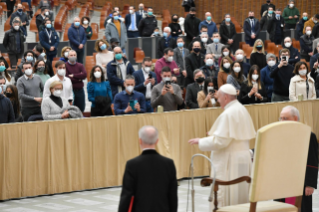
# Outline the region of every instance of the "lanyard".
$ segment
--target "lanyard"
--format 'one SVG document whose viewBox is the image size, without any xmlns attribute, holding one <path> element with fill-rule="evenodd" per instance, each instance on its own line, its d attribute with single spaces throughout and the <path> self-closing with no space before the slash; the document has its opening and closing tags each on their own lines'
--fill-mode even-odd
<svg viewBox="0 0 319 212">
<path fill-rule="evenodd" d="M 49 39 L 49 43 L 51 43 L 51 40 L 52 32 L 51 30 L 50 34 L 46 28 L 46 31 L 48 35 Z"/>
</svg>

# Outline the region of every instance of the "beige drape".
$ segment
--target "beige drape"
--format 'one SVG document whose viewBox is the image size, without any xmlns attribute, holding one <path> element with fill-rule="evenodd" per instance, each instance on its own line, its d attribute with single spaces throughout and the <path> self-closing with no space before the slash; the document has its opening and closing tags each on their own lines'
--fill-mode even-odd
<svg viewBox="0 0 319 212">
<path fill-rule="evenodd" d="M 87 118 L 79 120 L 55 121 L 5 125 L 0 125 L 0 200 L 22 197 L 74 191 L 79 190 L 121 185 L 126 161 L 140 154 L 138 139 L 138 129 L 145 125 L 152 125 L 157 127 L 160 133 L 160 141 L 157 148 L 161 154 L 173 159 L 176 165 L 178 178 L 188 177 L 191 156 L 196 153 L 202 153 L 197 146 L 189 146 L 187 142 L 190 138 L 199 137 L 204 137 L 222 110 L 212 108 L 156 114 L 149 114 L 126 116 L 118 116 L 102 118 Z M 273 122 L 278 121 L 280 110 L 287 105 L 294 105 L 299 109 L 301 116 L 301 122 L 311 126 L 313 131 L 318 135 L 319 127 L 319 100 L 301 102 L 251 105 L 246 107 L 251 115 L 256 129 Z M 201 158 L 195 158 L 195 176 L 209 175 L 209 164 Z M 209 151 L 204 154 L 209 155 Z"/>
</svg>

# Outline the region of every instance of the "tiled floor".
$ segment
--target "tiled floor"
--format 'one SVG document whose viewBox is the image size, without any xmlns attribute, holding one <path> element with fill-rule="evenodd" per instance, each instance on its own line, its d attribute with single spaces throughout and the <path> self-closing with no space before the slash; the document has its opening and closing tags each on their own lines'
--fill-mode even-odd
<svg viewBox="0 0 319 212">
<path fill-rule="evenodd" d="M 117 211 L 121 189 L 120 186 L 116 188 L 101 189 L 95 190 L 78 192 L 48 196 L 37 197 L 18 200 L 6 201 L 0 204 L 0 212 L 50 212 L 54 211 L 73 212 L 113 212 Z M 208 199 L 210 188 L 206 187 L 204 188 L 199 186 L 200 179 L 196 179 L 195 182 L 195 212 L 208 212 Z M 178 212 L 186 211 L 191 211 L 191 197 L 188 193 L 188 183 L 191 181 L 183 180 L 178 188 L 178 197 L 179 201 Z M 313 212 L 319 212 L 319 193 L 316 189 L 313 198 Z M 188 203 L 188 210 L 187 210 L 187 201 Z"/>
</svg>

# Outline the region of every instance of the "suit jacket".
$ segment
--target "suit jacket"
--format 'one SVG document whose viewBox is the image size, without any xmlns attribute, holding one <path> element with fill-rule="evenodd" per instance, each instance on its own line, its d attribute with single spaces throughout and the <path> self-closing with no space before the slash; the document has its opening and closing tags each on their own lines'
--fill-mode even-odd
<svg viewBox="0 0 319 212">
<path fill-rule="evenodd" d="M 218 60 L 221 56 L 221 50 L 224 45 L 225 44 L 219 43 L 212 43 L 207 46 L 207 50 L 206 54 L 214 54 L 215 56 L 215 60 Z M 216 49 L 216 44 L 217 46 L 217 52 Z"/>
<path fill-rule="evenodd" d="M 250 18 L 246 18 L 244 22 L 244 27 L 243 25 L 245 36 L 245 40 L 251 40 L 251 25 Z M 259 34 L 261 27 L 260 29 L 260 24 L 258 20 L 259 19 L 254 18 L 255 28 L 255 32 L 254 32 L 256 36 L 256 38 L 257 38 Z"/>
<path fill-rule="evenodd" d="M 135 78 L 135 85 L 134 90 L 135 90 L 141 93 L 145 96 L 146 94 L 146 87 L 144 85 L 145 80 L 143 70 L 141 69 L 139 70 L 134 72 L 133 75 Z M 157 80 L 156 75 L 154 72 L 150 71 L 149 73 L 153 75 L 152 76 L 155 80 L 155 84 L 152 86 L 150 87 L 152 88 L 157 84 Z"/>
<path fill-rule="evenodd" d="M 177 194 L 177 183 L 175 166 L 173 160 L 162 156 L 154 150 L 144 150 L 141 155 L 128 161 L 125 170 L 123 180 L 123 184 L 118 212 L 127 212 L 129 207 L 132 195 L 134 196 L 134 200 L 132 212 L 177 212 L 178 199 Z"/>
<path fill-rule="evenodd" d="M 267 30 L 268 34 L 269 32 L 270 38 L 273 42 L 275 38 L 276 26 L 276 22 L 277 20 L 275 15 L 274 14 L 272 18 L 268 20 Z M 284 24 L 284 19 L 281 15 L 280 17 L 281 31 L 281 35 L 282 39 L 284 36 L 284 32 L 283 31 L 285 22 Z"/>
<path fill-rule="evenodd" d="M 197 98 L 198 92 L 202 91 L 201 90 L 200 87 L 198 83 L 194 82 L 194 83 L 188 85 L 187 87 L 185 101 L 186 99 L 186 104 L 190 109 L 194 109 L 199 108 L 198 101 L 197 103 Z"/>
<path fill-rule="evenodd" d="M 193 73 L 196 69 L 198 69 L 203 66 L 205 65 L 204 58 L 205 60 L 205 56 L 203 54 L 199 54 L 200 58 L 199 64 L 196 58 L 197 57 L 195 53 L 191 53 L 188 57 L 184 58 L 186 59 L 185 62 L 186 66 L 187 76 L 185 79 L 185 85 L 183 86 L 187 87 L 187 85 L 194 82 L 194 78 Z"/>
<path fill-rule="evenodd" d="M 183 48 L 184 52 L 184 58 L 185 56 L 184 60 L 183 59 L 183 54 L 178 47 L 174 49 L 174 60 L 179 68 L 180 68 L 181 72 L 182 70 L 186 70 L 186 64 L 185 66 L 186 61 L 184 61 L 185 60 L 187 56 L 189 56 L 190 53 L 188 49 L 187 48 Z"/>
<path fill-rule="evenodd" d="M 129 31 L 129 27 L 131 24 L 131 14 L 127 14 L 125 17 L 125 23 L 127 30 L 128 31 Z M 135 12 L 136 20 L 136 26 L 135 24 L 136 31 L 138 31 L 138 27 L 139 23 L 142 18 L 143 17 L 139 14 Z"/>
<path fill-rule="evenodd" d="M 171 35 L 170 38 L 168 42 L 168 47 L 165 47 L 166 39 L 163 37 L 158 40 L 157 53 L 157 58 L 162 58 L 164 55 L 164 49 L 169 48 L 169 47 L 173 49 L 177 47 L 176 42 L 176 41 Z"/>
</svg>

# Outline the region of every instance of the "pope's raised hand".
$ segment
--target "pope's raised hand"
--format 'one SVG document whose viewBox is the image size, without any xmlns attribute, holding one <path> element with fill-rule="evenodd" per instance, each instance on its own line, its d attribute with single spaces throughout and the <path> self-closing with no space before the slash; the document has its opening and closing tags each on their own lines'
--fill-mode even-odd
<svg viewBox="0 0 319 212">
<path fill-rule="evenodd" d="M 199 139 L 201 138 L 193 138 L 195 139 L 190 139 L 188 142 L 189 144 L 194 145 L 199 143 Z"/>
</svg>

